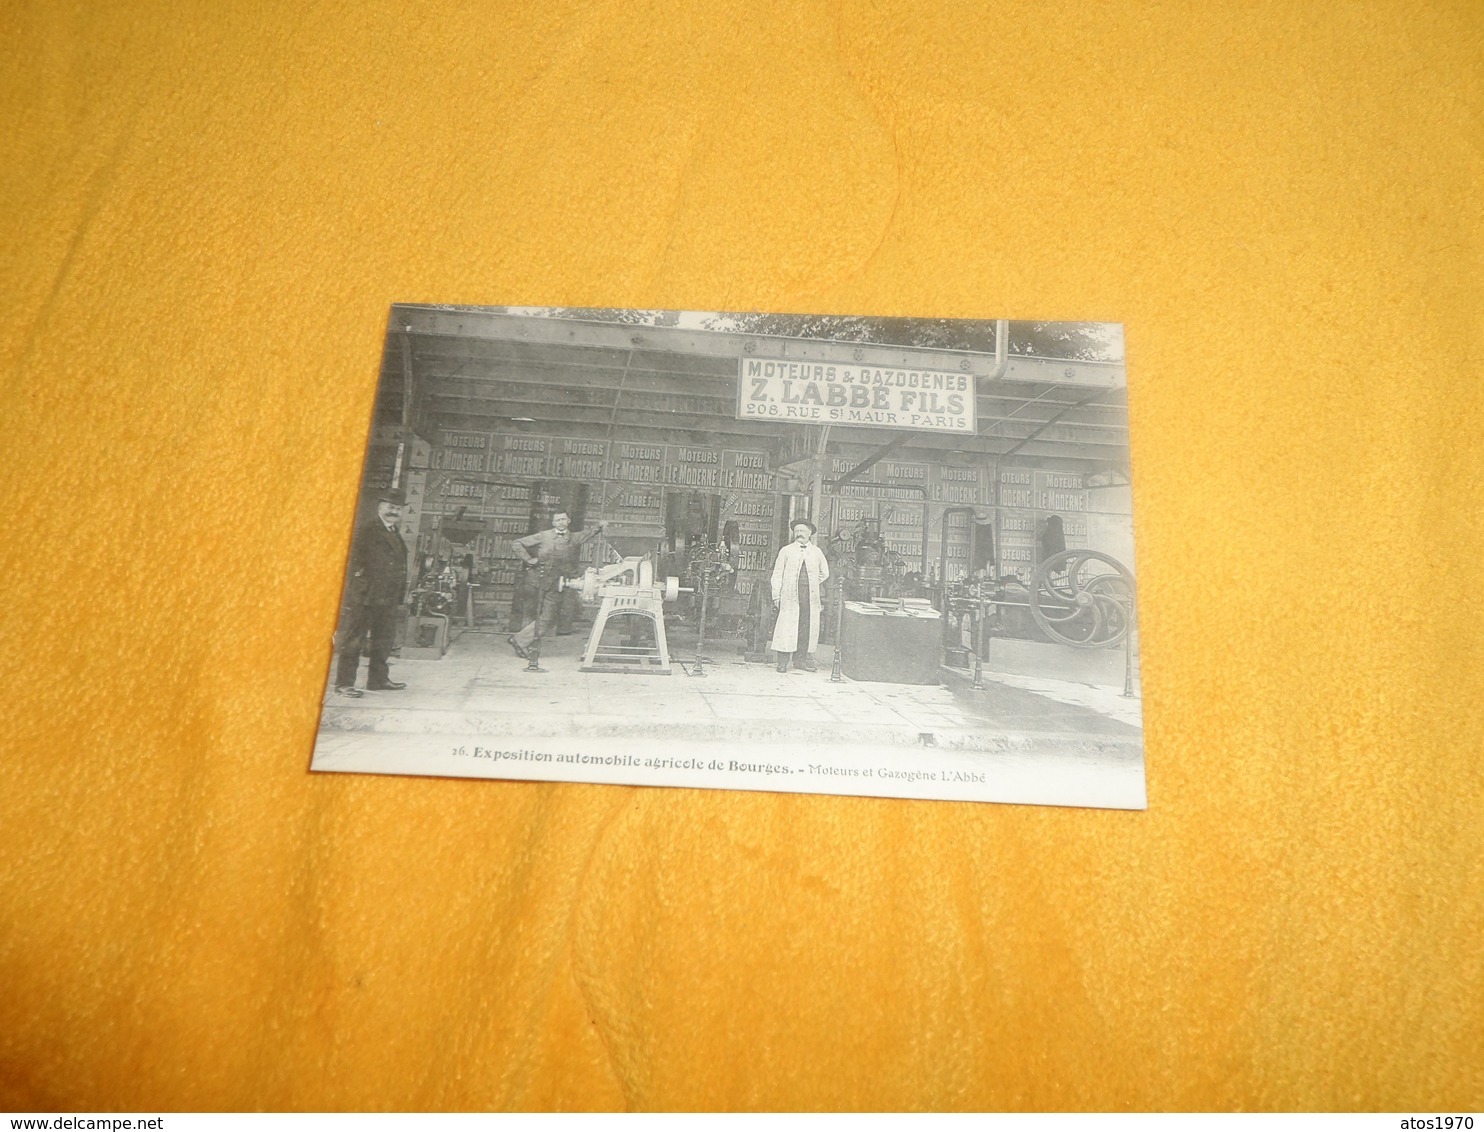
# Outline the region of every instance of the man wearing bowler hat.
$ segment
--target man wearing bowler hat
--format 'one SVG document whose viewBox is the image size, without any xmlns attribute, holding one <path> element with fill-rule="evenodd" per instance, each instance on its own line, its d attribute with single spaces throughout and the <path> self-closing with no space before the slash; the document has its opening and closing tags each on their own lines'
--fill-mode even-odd
<svg viewBox="0 0 1484 1132">
<path fill-rule="evenodd" d="M 801 519 L 792 524 L 793 541 L 779 551 L 771 578 L 772 601 L 778 614 L 770 647 L 778 653 L 777 671 L 786 673 L 791 659 L 796 667 L 812 672 L 818 669 L 812 655 L 818 644 L 823 613 L 821 590 L 830 573 L 824 554 L 812 541 L 816 528 L 810 521 Z"/>
<path fill-rule="evenodd" d="M 408 548 L 396 527 L 406 498 L 399 489 L 382 492 L 377 498 L 376 516 L 358 527 L 352 543 L 340 623 L 337 665 L 334 684 L 336 694 L 359 699 L 364 693 L 354 686 L 362 647 L 369 633 L 368 691 L 392 691 L 404 689 L 406 685 L 389 678 L 388 658 L 394 643 L 397 623 L 403 613 L 407 583 Z"/>
</svg>

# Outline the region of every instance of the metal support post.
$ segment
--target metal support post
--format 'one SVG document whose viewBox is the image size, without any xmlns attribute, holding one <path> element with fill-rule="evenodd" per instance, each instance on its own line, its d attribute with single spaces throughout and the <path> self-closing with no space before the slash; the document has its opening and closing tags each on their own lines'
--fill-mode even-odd
<svg viewBox="0 0 1484 1132">
<path fill-rule="evenodd" d="M 538 571 L 538 595 L 534 636 L 528 650 L 528 664 L 523 671 L 530 673 L 543 673 L 548 671 L 540 666 L 539 660 L 544 631 L 544 616 L 547 603 L 553 596 L 546 588 L 546 569 L 541 567 Z M 560 600 L 560 591 L 555 596 Z"/>
<path fill-rule="evenodd" d="M 842 665 L 844 588 L 843 576 L 835 579 L 836 591 L 836 614 L 834 638 L 834 654 L 830 679 L 832 683 L 843 683 Z"/>
<path fill-rule="evenodd" d="M 814 473 L 812 487 L 811 512 L 810 518 L 817 528 L 823 524 L 822 508 L 824 487 L 824 474 L 825 454 L 831 427 L 826 424 L 821 428 L 813 461 Z"/>
<path fill-rule="evenodd" d="M 992 633 L 989 629 L 984 604 L 980 601 L 977 620 L 977 646 L 974 652 L 973 682 L 972 687 L 976 690 L 983 690 L 982 656 L 986 651 L 992 638 Z"/>
<path fill-rule="evenodd" d="M 698 639 L 695 663 L 692 670 L 687 674 L 693 677 L 705 677 L 703 653 L 705 640 L 710 570 L 703 566 L 701 574 L 701 582 L 699 590 L 699 599 L 701 604 L 698 631 Z"/>
</svg>

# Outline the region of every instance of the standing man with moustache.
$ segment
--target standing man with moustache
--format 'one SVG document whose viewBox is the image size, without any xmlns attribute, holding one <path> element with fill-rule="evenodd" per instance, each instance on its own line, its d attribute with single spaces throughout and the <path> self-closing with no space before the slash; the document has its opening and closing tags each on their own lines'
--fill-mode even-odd
<svg viewBox="0 0 1484 1132">
<path fill-rule="evenodd" d="M 396 526 L 406 499 L 400 490 L 388 490 L 378 496 L 376 517 L 361 525 L 353 539 L 341 616 L 335 684 L 335 694 L 359 699 L 363 694 L 355 685 L 361 650 L 369 633 L 368 691 L 391 691 L 405 689 L 405 683 L 390 680 L 388 659 L 395 641 L 396 625 L 402 614 L 406 596 L 408 549 Z"/>
<path fill-rule="evenodd" d="M 800 519 L 792 525 L 793 541 L 779 551 L 771 579 L 772 600 L 778 614 L 770 647 L 778 654 L 777 669 L 781 674 L 788 671 L 790 660 L 799 668 L 812 672 L 818 669 L 812 654 L 818 645 L 823 613 L 822 586 L 829 576 L 829 568 L 823 553 L 812 541 L 816 528 L 810 521 Z"/>
<path fill-rule="evenodd" d="M 518 556 L 535 576 L 536 604 L 529 612 L 532 619 L 518 632 L 506 638 L 516 655 L 529 660 L 526 671 L 540 672 L 539 659 L 542 639 L 558 627 L 558 616 L 567 594 L 562 591 L 561 580 L 580 574 L 579 555 L 580 547 L 605 529 L 604 522 L 579 534 L 570 530 L 570 516 L 564 510 L 552 514 L 552 528 L 516 539 L 512 544 Z"/>
</svg>

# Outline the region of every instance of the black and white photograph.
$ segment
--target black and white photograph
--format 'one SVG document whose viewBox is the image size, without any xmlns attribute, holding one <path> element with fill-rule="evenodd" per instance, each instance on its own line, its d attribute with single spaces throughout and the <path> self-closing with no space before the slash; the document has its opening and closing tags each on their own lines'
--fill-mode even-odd
<svg viewBox="0 0 1484 1132">
<path fill-rule="evenodd" d="M 346 492 L 346 569 L 311 768 L 317 771 L 628 784 L 1140 809 L 1146 807 L 1131 459 L 1123 327 L 1109 323 L 609 309 L 395 305 L 390 312 L 357 498 Z"/>
</svg>

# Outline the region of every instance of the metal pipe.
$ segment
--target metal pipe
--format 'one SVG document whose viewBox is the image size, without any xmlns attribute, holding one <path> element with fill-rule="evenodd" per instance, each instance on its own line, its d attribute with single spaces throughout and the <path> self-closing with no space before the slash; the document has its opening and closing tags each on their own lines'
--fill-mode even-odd
<svg viewBox="0 0 1484 1132">
<path fill-rule="evenodd" d="M 399 488 L 404 470 L 404 463 L 407 459 L 407 450 L 411 444 L 411 408 L 414 392 L 413 365 L 409 334 L 404 331 L 401 335 L 401 349 L 404 371 L 401 431 L 396 456 L 391 485 L 393 489 Z"/>
<path fill-rule="evenodd" d="M 964 513 L 970 516 L 970 530 L 971 548 L 973 538 L 972 529 L 976 508 L 971 505 L 957 505 L 944 509 L 941 518 L 940 560 L 939 583 L 943 588 L 943 614 L 947 614 L 946 588 L 948 584 L 946 574 L 949 524 L 948 519 L 951 514 Z"/>
<path fill-rule="evenodd" d="M 993 570 L 991 580 L 997 584 L 1002 574 L 1002 556 L 1003 522 L 1000 503 L 1000 459 L 997 454 L 992 460 L 991 467 L 992 544 Z"/>
<path fill-rule="evenodd" d="M 626 382 L 631 368 L 634 350 L 630 349 L 626 353 L 624 368 L 614 396 L 614 402 L 607 427 L 606 434 L 610 440 L 613 436 L 613 429 L 622 395 L 625 390 Z"/>
<path fill-rule="evenodd" d="M 998 319 L 996 323 L 995 348 L 995 368 L 985 380 L 998 380 L 1003 376 L 1008 367 L 1008 319 Z"/>
<path fill-rule="evenodd" d="M 1094 403 L 1107 394 L 1108 390 L 1097 390 L 1091 395 L 1065 407 L 1043 422 L 1029 434 L 1021 439 L 1000 455 L 1009 456 L 1014 454 L 1049 428 L 1058 420 L 1075 409 L 1081 408 Z"/>
<path fill-rule="evenodd" d="M 836 614 L 833 638 L 834 652 L 830 680 L 833 684 L 843 682 L 843 619 L 844 597 L 844 581 L 843 575 L 836 579 Z"/>
<path fill-rule="evenodd" d="M 693 677 L 704 677 L 704 652 L 709 584 L 709 570 L 703 566 L 699 591 L 699 599 L 701 604 L 698 631 L 698 637 L 696 657 L 694 666 L 689 675 Z"/>
<path fill-rule="evenodd" d="M 930 509 L 926 489 L 924 489 L 922 506 L 923 510 L 922 526 L 921 571 L 923 575 L 927 574 L 930 518 Z"/>
<path fill-rule="evenodd" d="M 900 447 L 921 433 L 909 432 L 901 435 L 884 445 L 836 479 L 830 485 L 832 489 L 836 489 L 851 481 L 878 462 L 891 452 Z"/>
<path fill-rule="evenodd" d="M 827 423 L 822 428 L 818 441 L 815 454 L 811 506 L 811 519 L 817 528 L 822 525 L 823 519 L 824 464 L 826 448 L 831 428 Z"/>
<path fill-rule="evenodd" d="M 982 600 L 978 603 L 978 616 L 976 620 L 977 639 L 974 653 L 973 680 L 972 687 L 976 690 L 983 690 L 983 658 L 987 656 L 988 647 L 987 642 L 993 637 L 988 628 L 988 619 L 985 613 L 985 604 Z"/>
</svg>

